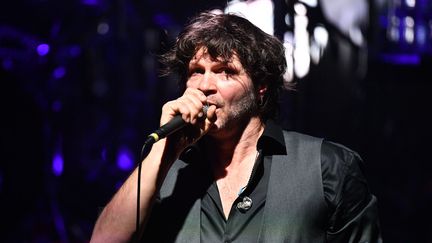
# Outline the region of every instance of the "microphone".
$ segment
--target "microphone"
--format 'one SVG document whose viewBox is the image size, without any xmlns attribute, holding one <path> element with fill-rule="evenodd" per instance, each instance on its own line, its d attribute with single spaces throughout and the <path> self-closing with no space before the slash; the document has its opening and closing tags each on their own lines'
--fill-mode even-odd
<svg viewBox="0 0 432 243">
<path fill-rule="evenodd" d="M 161 139 L 166 137 L 179 130 L 186 126 L 187 124 L 182 118 L 181 114 L 179 114 L 175 116 L 171 120 L 164 125 L 162 126 L 154 132 L 150 134 L 145 142 L 145 144 L 151 143 L 155 143 Z M 208 105 L 204 105 L 202 110 L 203 114 L 203 118 L 202 116 L 201 119 L 205 119 L 207 114 L 207 111 L 209 107 Z"/>
</svg>

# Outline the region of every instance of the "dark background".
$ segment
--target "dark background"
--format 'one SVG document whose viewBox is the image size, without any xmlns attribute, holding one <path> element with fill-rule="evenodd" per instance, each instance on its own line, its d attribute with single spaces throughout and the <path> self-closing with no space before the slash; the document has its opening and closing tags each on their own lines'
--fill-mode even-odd
<svg viewBox="0 0 432 243">
<path fill-rule="evenodd" d="M 158 126 L 158 119 L 162 103 L 177 96 L 175 77 L 159 78 L 157 56 L 168 48 L 188 18 L 201 10 L 224 6 L 227 1 L 109 0 L 56 1 L 52 0 L 21 0 L 2 3 L 0 9 L 0 142 L 0 242 L 88 242 L 98 213 L 132 170 L 138 159 L 142 143 L 149 132 Z M 380 4 L 370 3 L 369 28 L 365 29 L 369 48 L 357 47 L 332 26 L 328 25 L 330 37 L 328 46 L 319 64 L 312 65 L 308 76 L 297 80 L 297 91 L 283 95 L 281 122 L 284 127 L 341 143 L 358 151 L 363 157 L 371 190 L 378 198 L 383 238 L 385 242 L 432 242 L 432 208 L 432 162 L 430 158 L 431 112 L 432 37 L 431 2 L 419 0 L 414 8 L 395 5 L 390 1 Z M 426 44 L 389 40 L 386 34 L 389 28 L 389 12 L 401 17 L 411 15 L 416 22 L 426 26 Z M 291 10 L 283 1 L 275 1 L 278 13 Z M 319 13 L 311 17 L 311 23 L 326 23 Z M 280 30 L 287 27 L 275 20 L 275 27 Z"/>
</svg>

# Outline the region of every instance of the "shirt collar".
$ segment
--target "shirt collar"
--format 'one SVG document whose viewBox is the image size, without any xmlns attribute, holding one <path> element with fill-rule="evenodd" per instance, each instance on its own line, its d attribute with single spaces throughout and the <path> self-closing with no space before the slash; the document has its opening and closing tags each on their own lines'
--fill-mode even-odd
<svg viewBox="0 0 432 243">
<path fill-rule="evenodd" d="M 265 126 L 263 133 L 260 137 L 257 144 L 257 150 L 262 152 L 265 155 L 287 155 L 285 144 L 282 128 L 272 120 L 270 119 L 266 121 Z M 194 144 L 185 149 L 179 158 L 185 161 L 189 161 L 189 160 L 202 152 L 198 141 L 198 144 Z"/>
<path fill-rule="evenodd" d="M 280 155 L 285 155 L 287 154 L 285 144 L 282 128 L 278 125 L 272 120 L 268 120 L 265 125 L 265 127 L 263 133 L 259 139 L 257 144 L 257 148 L 258 150 L 262 150 L 264 154 L 269 155 L 277 154 Z"/>
</svg>

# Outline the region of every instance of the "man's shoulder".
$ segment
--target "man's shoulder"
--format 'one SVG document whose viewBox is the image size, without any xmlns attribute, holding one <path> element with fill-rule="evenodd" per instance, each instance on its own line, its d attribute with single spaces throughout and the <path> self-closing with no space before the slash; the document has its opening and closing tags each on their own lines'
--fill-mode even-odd
<svg viewBox="0 0 432 243">
<path fill-rule="evenodd" d="M 345 167 L 356 167 L 360 166 L 363 162 L 359 154 L 355 151 L 341 144 L 325 140 L 324 139 L 321 148 L 322 163 L 338 163 Z"/>
<path fill-rule="evenodd" d="M 342 159 L 346 159 L 350 160 L 355 159 L 361 160 L 361 159 L 358 153 L 350 148 L 342 144 L 327 140 L 327 139 L 314 136 L 294 131 L 283 130 L 283 133 L 286 140 L 306 142 L 317 142 L 321 143 L 321 154 L 328 155 L 332 155 L 338 157 Z"/>
<path fill-rule="evenodd" d="M 337 178 L 343 184 L 344 181 L 348 179 L 350 180 L 354 179 L 361 182 L 366 183 L 365 177 L 364 173 L 365 169 L 363 160 L 357 152 L 341 144 L 324 140 L 321 147 L 321 162 L 323 181 L 332 180 L 329 178 Z"/>
<path fill-rule="evenodd" d="M 322 138 L 317 137 L 303 133 L 302 133 L 295 131 L 286 130 L 282 130 L 285 137 L 286 136 L 301 139 L 319 140 L 322 140 Z"/>
<path fill-rule="evenodd" d="M 319 149 L 321 160 L 321 164 L 326 167 L 337 167 L 341 170 L 362 170 L 363 163 L 362 159 L 359 154 L 355 151 L 346 146 L 339 143 L 334 142 L 318 137 L 294 131 L 283 130 L 283 132 L 287 147 L 288 146 L 300 146 L 300 143 L 302 147 L 311 148 L 310 144 L 316 144 L 315 149 Z"/>
</svg>

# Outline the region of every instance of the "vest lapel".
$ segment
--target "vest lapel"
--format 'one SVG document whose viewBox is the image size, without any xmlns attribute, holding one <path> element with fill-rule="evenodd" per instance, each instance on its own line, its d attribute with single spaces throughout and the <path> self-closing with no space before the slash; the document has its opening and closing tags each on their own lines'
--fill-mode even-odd
<svg viewBox="0 0 432 243">
<path fill-rule="evenodd" d="M 171 217 L 175 217 L 174 220 L 181 220 L 175 225 L 181 226 L 178 231 L 173 233 L 176 235 L 175 240 L 173 238 L 172 242 L 183 243 L 200 243 L 201 211 L 201 198 L 206 189 L 208 179 L 202 171 L 200 167 L 189 165 L 179 160 L 172 166 L 160 191 L 161 199 L 170 201 L 163 211 Z M 166 227 L 168 230 L 173 222 L 166 222 L 166 225 L 161 225 L 162 227 Z M 171 196 L 175 199 L 170 200 Z M 164 233 L 162 228 L 162 234 Z"/>
<path fill-rule="evenodd" d="M 200 241 L 200 236 L 201 216 L 200 218 L 201 212 L 201 199 L 197 199 L 189 212 L 188 216 L 186 218 L 185 222 L 183 226 L 179 232 L 178 236 L 175 242 L 180 243 L 199 243 Z"/>
</svg>

